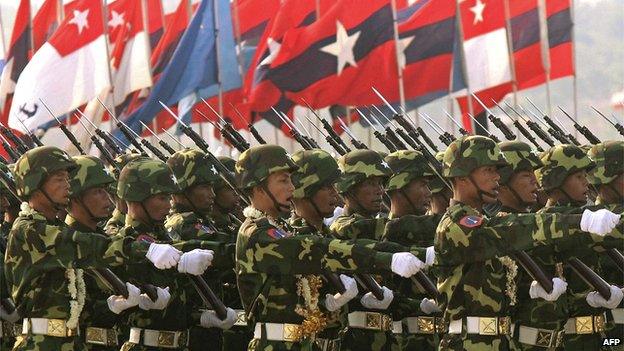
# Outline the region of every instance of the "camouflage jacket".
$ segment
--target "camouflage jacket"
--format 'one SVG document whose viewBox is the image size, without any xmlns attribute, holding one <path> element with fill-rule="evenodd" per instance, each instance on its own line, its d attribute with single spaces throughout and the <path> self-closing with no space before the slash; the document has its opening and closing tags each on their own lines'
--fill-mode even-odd
<svg viewBox="0 0 624 351">
<path fill-rule="evenodd" d="M 624 276 L 614 262 L 606 254 L 600 253 L 599 259 L 600 267 L 601 265 L 602 276 L 605 280 L 611 284 L 614 284 L 618 286 L 624 286 Z M 605 203 L 600 197 L 597 198 L 595 207 L 607 208 L 608 209 L 615 213 L 622 213 L 624 210 L 624 204 L 620 203 Z M 621 226 L 616 229 L 620 232 L 624 232 L 624 228 Z M 619 245 L 620 250 L 624 244 Z"/>
<path fill-rule="evenodd" d="M 211 219 L 215 227 L 221 232 L 230 234 L 232 242 L 236 242 L 236 236 L 241 223 L 238 219 L 234 220 L 233 218 L 234 216 L 230 214 L 224 214 L 220 212 L 214 211 L 210 214 L 210 219 Z"/>
<path fill-rule="evenodd" d="M 70 295 L 68 291 L 67 270 L 75 268 L 89 268 L 119 265 L 129 261 L 142 262 L 149 245 L 122 238 L 113 239 L 96 233 L 88 233 L 71 230 L 60 220 L 48 220 L 40 213 L 23 204 L 22 209 L 11 230 L 5 261 L 5 271 L 11 296 L 24 317 L 39 317 L 65 319 L 69 318 Z"/>
<path fill-rule="evenodd" d="M 317 275 L 325 271 L 375 273 L 389 270 L 392 254 L 377 251 L 354 243 L 321 237 L 317 235 L 293 235 L 290 228 L 281 228 L 257 211 L 252 209 L 257 212 L 246 219 L 240 229 L 236 247 L 236 270 L 239 289 L 244 307 L 251 322 L 263 322 L 302 323 L 304 317 L 295 311 L 306 303 L 298 292 L 298 283 L 302 275 Z"/>
<path fill-rule="evenodd" d="M 116 235 L 123 228 L 125 224 L 125 214 L 120 211 L 116 208 L 115 208 L 110 219 L 107 221 L 104 229 L 108 236 L 112 236 Z"/>
</svg>

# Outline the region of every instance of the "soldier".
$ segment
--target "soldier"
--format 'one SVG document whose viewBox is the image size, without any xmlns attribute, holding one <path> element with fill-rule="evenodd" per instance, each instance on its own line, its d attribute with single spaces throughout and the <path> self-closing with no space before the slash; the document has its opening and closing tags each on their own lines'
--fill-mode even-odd
<svg viewBox="0 0 624 351">
<path fill-rule="evenodd" d="M 194 149 L 184 149 L 173 154 L 167 162 L 171 169 L 180 189 L 178 193 L 173 194 L 173 208 L 164 225 L 167 230 L 174 239 L 186 241 L 193 240 L 201 240 L 224 244 L 231 248 L 231 252 L 221 264 L 217 261 L 213 262 L 213 268 L 203 275 L 211 287 L 219 297 L 223 296 L 222 282 L 220 278 L 224 271 L 233 271 L 234 264 L 233 260 L 234 248 L 230 235 L 219 231 L 208 217 L 212 210 L 215 197 L 213 190 L 213 184 L 220 178 L 214 167 L 207 158 L 204 152 Z M 200 326 L 191 326 L 190 331 L 189 349 L 194 350 L 222 350 L 222 333 L 220 328 L 207 329 Z M 200 297 L 194 292 L 190 292 L 188 302 L 192 309 L 202 307 Z"/>
<path fill-rule="evenodd" d="M 77 156 L 72 158 L 76 164 L 76 168 L 70 172 L 70 202 L 65 222 L 69 229 L 84 232 L 91 232 L 105 235 L 103 228 L 98 224 L 110 216 L 113 206 L 109 193 L 109 187 L 115 180 L 101 160 L 93 156 Z M 118 337 L 120 330 L 116 326 L 119 314 L 124 310 L 138 305 L 140 291 L 136 286 L 126 283 L 129 294 L 127 299 L 120 296 L 111 296 L 113 292 L 98 277 L 97 273 L 92 270 L 86 270 L 84 276 L 86 291 L 85 303 L 81 316 L 80 324 L 81 334 L 84 338 L 88 350 L 119 350 Z"/>
<path fill-rule="evenodd" d="M 452 196 L 452 190 L 445 182 L 441 177 L 435 177 L 430 180 L 429 184 L 429 188 L 431 193 L 431 199 L 429 211 L 430 214 L 443 215 L 449 205 L 450 200 Z M 440 151 L 434 156 L 440 163 L 442 163 L 444 155 L 444 151 Z"/>
<path fill-rule="evenodd" d="M 419 270 L 418 260 L 410 253 L 385 253 L 345 241 L 323 238 L 317 235 L 293 235 L 288 229 L 288 225 L 280 218 L 289 212 L 294 188 L 289 175 L 297 168 L 283 148 L 275 145 L 262 145 L 253 147 L 242 153 L 236 165 L 237 184 L 250 196 L 251 206 L 244 210 L 246 219 L 240 229 L 237 241 L 236 268 L 239 289 L 248 320 L 254 327 L 254 338 L 249 345 L 249 350 L 297 350 L 309 348 L 316 334 L 326 326 L 326 315 L 317 308 L 322 281 L 317 276 L 325 270 L 348 272 L 358 271 L 371 272 L 392 271 L 403 276 L 411 276 Z"/>
<path fill-rule="evenodd" d="M 122 346 L 122 350 L 158 350 L 165 349 L 188 350 L 188 330 L 191 325 L 199 324 L 205 328 L 216 327 L 228 328 L 235 320 L 235 314 L 233 310 L 228 309 L 228 317 L 223 321 L 219 320 L 213 311 L 205 311 L 197 315 L 193 304 L 189 303 L 187 292 L 190 288 L 190 280 L 174 272 L 157 270 L 143 264 L 130 264 L 124 267 L 124 276 L 141 288 L 146 284 L 154 285 L 157 290 L 157 299 L 153 300 L 145 294 L 140 295 L 139 309 L 133 309 L 128 315 L 128 322 L 131 328 L 128 341 Z M 119 198 L 127 202 L 126 226 L 119 232 L 118 236 L 136 241 L 173 243 L 172 236 L 179 237 L 179 233 L 168 234 L 164 228 L 163 223 L 171 207 L 170 200 L 172 194 L 180 192 L 177 181 L 169 167 L 161 161 L 146 158 L 136 160 L 127 164 L 119 175 L 117 194 Z M 218 248 L 213 246 L 213 250 L 194 249 L 181 255 L 177 268 L 178 272 L 201 276 L 212 262 L 213 256 L 223 257 L 223 253 L 215 252 Z M 188 250 L 202 245 L 202 241 L 182 241 L 175 243 L 177 248 Z"/>
<path fill-rule="evenodd" d="M 115 208 L 112 215 L 106 223 L 105 227 L 105 231 L 109 236 L 113 236 L 117 234 L 121 228 L 123 228 L 125 224 L 125 215 L 127 212 L 127 206 L 125 202 L 117 197 L 117 180 L 111 184 L 111 189 L 110 193 L 114 200 L 115 204 Z M 115 162 L 115 166 L 111 165 L 109 167 L 110 172 L 117 167 L 120 171 L 128 163 L 145 156 L 137 153 L 127 153 L 118 155 L 114 160 Z"/>
<path fill-rule="evenodd" d="M 513 283 L 516 267 L 514 261 L 503 258 L 516 250 L 523 250 L 564 238 L 571 241 L 587 236 L 580 229 L 603 235 L 610 233 L 621 217 L 608 211 L 589 212 L 582 215 L 553 215 L 515 214 L 489 219 L 482 214 L 483 205 L 497 201 L 500 176 L 497 169 L 508 164 L 494 140 L 480 136 L 460 137 L 448 146 L 444 156 L 443 176 L 451 179 L 453 190 L 451 204 L 438 226 L 435 240 L 436 264 L 438 275 L 438 288 L 441 294 L 440 300 L 445 319 L 449 324 L 448 334 L 444 336 L 440 344 L 440 350 L 509 350 L 515 346 L 511 338 L 510 304 L 516 297 L 516 290 Z M 570 235 L 579 233 L 584 235 Z"/>
<path fill-rule="evenodd" d="M 558 245 L 555 256 L 551 258 L 558 269 L 557 274 L 567 279 L 568 287 L 565 308 L 565 312 L 557 315 L 562 326 L 565 330 L 564 343 L 566 349 L 575 350 L 598 350 L 601 346 L 601 339 L 605 331 L 605 308 L 615 308 L 622 298 L 622 292 L 617 286 L 612 286 L 611 300 L 597 299 L 597 294 L 591 294 L 594 299 L 588 296 L 591 290 L 582 279 L 576 279 L 576 273 L 567 265 L 561 270 L 562 263 L 570 257 L 577 257 L 591 269 L 600 275 L 599 257 L 595 251 L 596 244 L 605 247 L 609 242 L 597 242 L 588 237 L 585 241 L 571 245 L 564 243 Z M 547 213 L 586 213 L 591 211 L 583 208 L 587 202 L 587 197 L 589 186 L 586 175 L 595 166 L 584 150 L 577 146 L 564 144 L 556 146 L 547 151 L 541 158 L 544 166 L 536 171 L 538 180 L 548 196 L 547 205 L 540 211 Z M 622 241 L 618 240 L 613 244 L 617 247 L 622 247 Z M 622 233 L 618 232 L 620 240 Z"/>
<path fill-rule="evenodd" d="M 55 147 L 44 146 L 32 149 L 23 154 L 16 163 L 14 173 L 18 196 L 25 200 L 11 231 L 5 261 L 5 271 L 7 275 L 7 283 L 18 310 L 24 318 L 23 339 L 15 345 L 15 350 L 83 350 L 85 345 L 78 333 L 78 321 L 85 302 L 85 286 L 82 268 L 104 267 L 112 264 L 121 264 L 132 259 L 140 260 L 146 257 L 155 265 L 164 269 L 175 265 L 179 257 L 178 251 L 169 245 L 151 244 L 118 238 L 114 240 L 96 233 L 88 233 L 70 230 L 56 216 L 69 202 L 69 183 L 68 172 L 75 168 L 75 164 L 66 153 Z"/>
<path fill-rule="evenodd" d="M 589 150 L 588 156 L 595 162 L 596 166 L 588 172 L 588 180 L 597 190 L 596 208 L 602 207 L 617 213 L 624 211 L 624 142 L 620 141 L 607 141 L 602 143 L 595 145 Z M 624 286 L 624 277 L 621 270 L 605 253 L 601 253 L 599 259 L 600 266 L 603 273 L 603 277 L 610 283 L 621 287 Z M 607 317 L 609 330 L 608 335 L 624 341 L 624 309 L 621 302 L 618 308 L 607 310 Z"/>
<path fill-rule="evenodd" d="M 219 177 L 213 184 L 213 189 L 215 193 L 215 200 L 212 209 L 211 218 L 218 229 L 223 232 L 229 233 L 233 235 L 232 241 L 235 242 L 235 238 L 241 223 L 242 214 L 240 204 L 241 200 L 238 194 L 224 181 Z M 230 172 L 231 180 L 234 175 L 235 160 L 229 157 L 219 156 L 218 159 Z"/>
<path fill-rule="evenodd" d="M 393 173 L 388 182 L 386 189 L 390 197 L 391 203 L 389 219 L 382 239 L 398 243 L 405 246 L 416 246 L 427 248 L 426 264 L 431 265 L 434 258 L 433 243 L 436 229 L 442 215 L 426 215 L 431 199 L 431 193 L 428 186 L 435 177 L 434 172 L 423 155 L 419 151 L 402 150 L 392 153 L 384 158 Z M 435 300 L 429 296 L 418 286 L 408 279 L 395 277 L 391 282 L 395 295 L 394 321 L 395 320 L 394 333 L 400 350 L 434 350 L 439 341 L 437 333 L 443 332 L 438 327 L 443 325 L 441 321 L 441 314 Z"/>
</svg>

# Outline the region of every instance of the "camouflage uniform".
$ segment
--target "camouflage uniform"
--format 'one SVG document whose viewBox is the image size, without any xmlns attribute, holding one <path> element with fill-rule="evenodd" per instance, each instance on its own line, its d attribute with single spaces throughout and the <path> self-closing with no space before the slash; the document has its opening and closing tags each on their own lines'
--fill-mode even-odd
<svg viewBox="0 0 624 351">
<path fill-rule="evenodd" d="M 581 239 L 583 235 L 569 236 L 579 232 L 580 215 L 559 215 L 512 214 L 489 219 L 478 210 L 453 199 L 438 227 L 435 240 L 436 261 L 438 276 L 438 289 L 441 294 L 441 307 L 445 309 L 444 318 L 449 324 L 449 330 L 440 343 L 440 350 L 508 350 L 516 344 L 510 337 L 510 304 L 516 297 L 517 290 L 513 281 L 517 267 L 514 261 L 505 256 L 517 250 L 523 250 L 549 243 L 558 238 L 567 238 L 571 243 L 575 239 Z M 480 167 L 492 165 L 500 167 L 507 164 L 497 144 L 489 138 L 478 136 L 460 137 L 448 147 L 444 156 L 443 175 L 448 178 L 459 177 L 471 177 L 472 171 Z"/>
<path fill-rule="evenodd" d="M 85 340 L 88 350 L 119 350 L 118 340 L 115 336 L 121 331 L 115 327 L 119 317 L 108 309 L 107 298 L 115 293 L 103 282 L 97 278 L 97 274 L 90 270 L 85 270 L 84 275 L 86 290 L 85 306 L 82 311 L 80 323 L 81 335 Z M 105 168 L 101 160 L 93 156 L 76 156 L 72 158 L 77 166 L 70 174 L 71 201 L 77 201 L 85 190 L 95 187 L 107 187 L 116 181 L 109 170 Z M 99 227 L 93 230 L 85 226 L 69 214 L 65 217 L 65 222 L 69 229 L 85 232 L 94 232 L 105 236 L 104 229 Z M 102 341 L 108 345 L 95 344 Z"/>
<path fill-rule="evenodd" d="M 108 235 L 112 236 L 117 234 L 121 228 L 123 228 L 125 224 L 125 214 L 119 208 L 115 208 L 113 212 L 111 217 L 106 223 L 104 229 L 107 234 Z M 136 153 L 127 153 L 125 154 L 121 154 L 114 158 L 115 163 L 119 170 L 123 169 L 125 165 L 137 159 L 144 157 L 140 154 Z M 111 183 L 111 194 L 116 196 L 117 182 L 115 179 L 115 182 Z M 114 173 L 115 167 L 111 165 L 109 168 L 110 172 Z"/>
<path fill-rule="evenodd" d="M 165 229 L 174 235 L 179 236 L 179 241 L 198 240 L 216 242 L 226 244 L 231 248 L 232 256 L 229 264 L 221 269 L 213 269 L 202 274 L 210 287 L 223 300 L 223 291 L 221 277 L 227 271 L 233 271 L 233 265 L 234 245 L 229 234 L 218 231 L 212 222 L 206 215 L 199 212 L 192 204 L 190 209 L 178 204 L 174 204 L 172 211 L 165 222 Z M 213 184 L 219 177 L 214 167 L 203 152 L 195 149 L 186 149 L 177 152 L 171 156 L 167 162 L 178 182 L 180 193 L 184 196 L 192 191 L 194 186 L 202 184 Z M 192 326 L 190 332 L 189 349 L 194 350 L 222 350 L 222 333 L 220 328 L 207 329 L 200 326 Z M 202 307 L 200 297 L 195 291 L 190 291 L 188 300 L 193 309 L 198 309 Z"/>
<path fill-rule="evenodd" d="M 236 270 L 240 293 L 250 325 L 255 325 L 255 335 L 249 346 L 249 350 L 312 350 L 312 337 L 326 326 L 326 315 L 318 309 L 318 297 L 322 282 L 317 276 L 325 270 L 349 272 L 359 271 L 376 272 L 389 269 L 392 254 L 378 252 L 359 245 L 339 240 L 322 238 L 317 235 L 293 235 L 287 225 L 267 216 L 251 206 L 244 210 L 247 218 L 241 227 L 237 240 Z M 297 168 L 282 148 L 274 145 L 263 145 L 253 147 L 242 153 L 236 165 L 236 175 L 238 186 L 243 189 L 250 189 L 261 184 L 273 173 L 281 171 L 292 171 Z M 312 297 L 307 300 L 303 295 Z"/>
<path fill-rule="evenodd" d="M 28 333 L 21 342 L 16 345 L 16 350 L 83 350 L 85 346 L 81 338 L 76 335 L 79 316 L 85 293 L 82 268 L 105 267 L 109 265 L 121 264 L 132 255 L 138 259 L 144 258 L 149 245 L 120 239 L 112 241 L 107 237 L 94 233 L 87 233 L 70 230 L 58 219 L 48 220 L 42 213 L 24 204 L 12 228 L 5 258 L 5 271 L 12 298 L 22 315 L 28 319 Z M 72 170 L 76 165 L 67 154 L 58 148 L 45 146 L 32 149 L 23 154 L 16 163 L 14 173 L 18 195 L 26 199 L 41 186 L 47 176 L 57 170 Z M 36 334 L 32 332 L 30 318 L 40 318 L 37 323 L 47 323 L 47 332 L 38 330 Z M 70 300 L 75 307 L 70 310 Z"/>
<path fill-rule="evenodd" d="M 401 332 L 395 335 L 399 350 L 434 350 L 439 342 L 436 325 L 441 323 L 441 313 L 433 315 L 427 315 L 420 308 L 420 303 L 423 298 L 431 298 L 418 285 L 413 283 L 412 280 L 400 277 L 394 277 L 386 285 L 395 292 L 394 310 L 393 317 L 401 326 Z M 391 241 L 406 246 L 416 246 L 425 248 L 433 245 L 435 232 L 442 215 L 406 215 L 396 218 L 391 214 L 383 235 L 383 240 Z M 385 159 L 393 173 L 388 182 L 387 191 L 402 191 L 412 180 L 425 178 L 434 180 L 434 174 L 421 152 L 402 150 L 387 155 Z"/>
</svg>

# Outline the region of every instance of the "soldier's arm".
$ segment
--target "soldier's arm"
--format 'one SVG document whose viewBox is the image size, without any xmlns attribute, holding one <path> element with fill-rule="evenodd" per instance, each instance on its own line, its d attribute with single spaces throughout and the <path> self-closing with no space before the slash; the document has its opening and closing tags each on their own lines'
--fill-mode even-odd
<svg viewBox="0 0 624 351">
<path fill-rule="evenodd" d="M 173 244 L 174 247 L 181 251 L 186 252 L 196 249 L 205 249 L 213 251 L 213 258 L 211 267 L 218 268 L 232 268 L 234 265 L 235 244 L 223 242 L 203 240 L 188 240 L 186 241 L 178 241 Z"/>
<path fill-rule="evenodd" d="M 334 221 L 330 228 L 333 236 L 339 239 L 360 239 L 365 238 L 379 240 L 383 234 L 386 220 L 381 218 L 376 218 L 372 219 L 359 216 L 341 216 Z"/>
</svg>

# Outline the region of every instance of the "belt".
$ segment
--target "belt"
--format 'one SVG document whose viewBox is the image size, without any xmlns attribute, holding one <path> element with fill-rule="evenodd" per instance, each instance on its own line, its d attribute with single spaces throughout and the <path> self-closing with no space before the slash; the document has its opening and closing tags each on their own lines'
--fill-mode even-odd
<svg viewBox="0 0 624 351">
<path fill-rule="evenodd" d="M 132 327 L 130 331 L 129 342 L 135 344 L 141 344 L 145 346 L 165 348 L 170 348 L 170 349 L 188 346 L 188 331 L 163 331 L 146 329 L 136 328 Z"/>
<path fill-rule="evenodd" d="M 393 334 L 402 334 L 405 329 L 409 334 L 424 334 L 445 333 L 445 329 L 444 325 L 443 318 L 439 317 L 427 316 L 417 316 L 413 317 L 407 317 L 400 321 L 393 321 Z M 404 328 L 405 325 L 408 328 Z"/>
<path fill-rule="evenodd" d="M 382 313 L 376 312 L 370 312 L 359 311 L 355 312 L 348 313 L 348 327 L 358 329 L 362 329 L 384 331 L 391 331 L 393 326 L 392 318 L 388 315 Z"/>
<path fill-rule="evenodd" d="M 35 318 L 24 318 L 22 334 L 26 334 L 43 335 L 55 337 L 71 337 L 79 335 L 79 328 L 71 329 L 67 328 L 65 320 L 61 319 Z"/>
<path fill-rule="evenodd" d="M 298 324 L 280 323 L 256 323 L 254 330 L 254 339 L 263 339 L 263 326 L 266 333 L 266 338 L 263 340 L 275 341 L 298 342 L 300 338 L 299 330 L 302 326 Z"/>
<path fill-rule="evenodd" d="M 604 313 L 603 314 L 591 316 L 582 316 L 569 318 L 564 326 L 565 334 L 591 334 L 595 333 L 604 332 L 606 328 L 605 329 L 606 317 Z"/>
<path fill-rule="evenodd" d="M 234 326 L 247 326 L 247 321 L 246 314 L 244 310 L 235 310 L 237 317 L 236 321 L 234 324 Z"/>
<path fill-rule="evenodd" d="M 321 351 L 336 351 L 340 350 L 341 343 L 341 339 L 340 338 L 334 339 L 320 338 L 316 338 L 314 341 L 314 345 L 315 343 L 317 349 Z"/>
<path fill-rule="evenodd" d="M 118 337 L 117 333 L 115 329 L 111 329 L 94 327 L 87 327 L 85 330 L 85 342 L 88 344 L 92 344 L 108 346 L 118 346 Z"/>
<path fill-rule="evenodd" d="M 482 317 L 468 316 L 470 317 L 465 317 L 461 320 L 454 320 L 450 322 L 448 332 L 450 334 L 461 334 L 463 330 L 463 323 L 465 320 L 466 330 L 466 334 L 493 335 L 491 336 L 502 335 L 511 335 L 511 317 Z"/>
<path fill-rule="evenodd" d="M 624 324 L 624 308 L 615 308 L 617 309 L 613 309 L 606 312 L 609 313 L 610 313 L 613 321 L 616 324 Z"/>
<path fill-rule="evenodd" d="M 564 330 L 552 330 L 536 328 L 519 325 L 514 332 L 514 336 L 520 343 L 545 348 L 555 348 L 560 346 L 563 340 Z"/>
<path fill-rule="evenodd" d="M 23 326 L 21 325 L 23 324 L 19 324 L 8 322 L 9 321 L 0 320 L 0 337 L 3 338 L 15 337 L 21 335 Z"/>
</svg>

